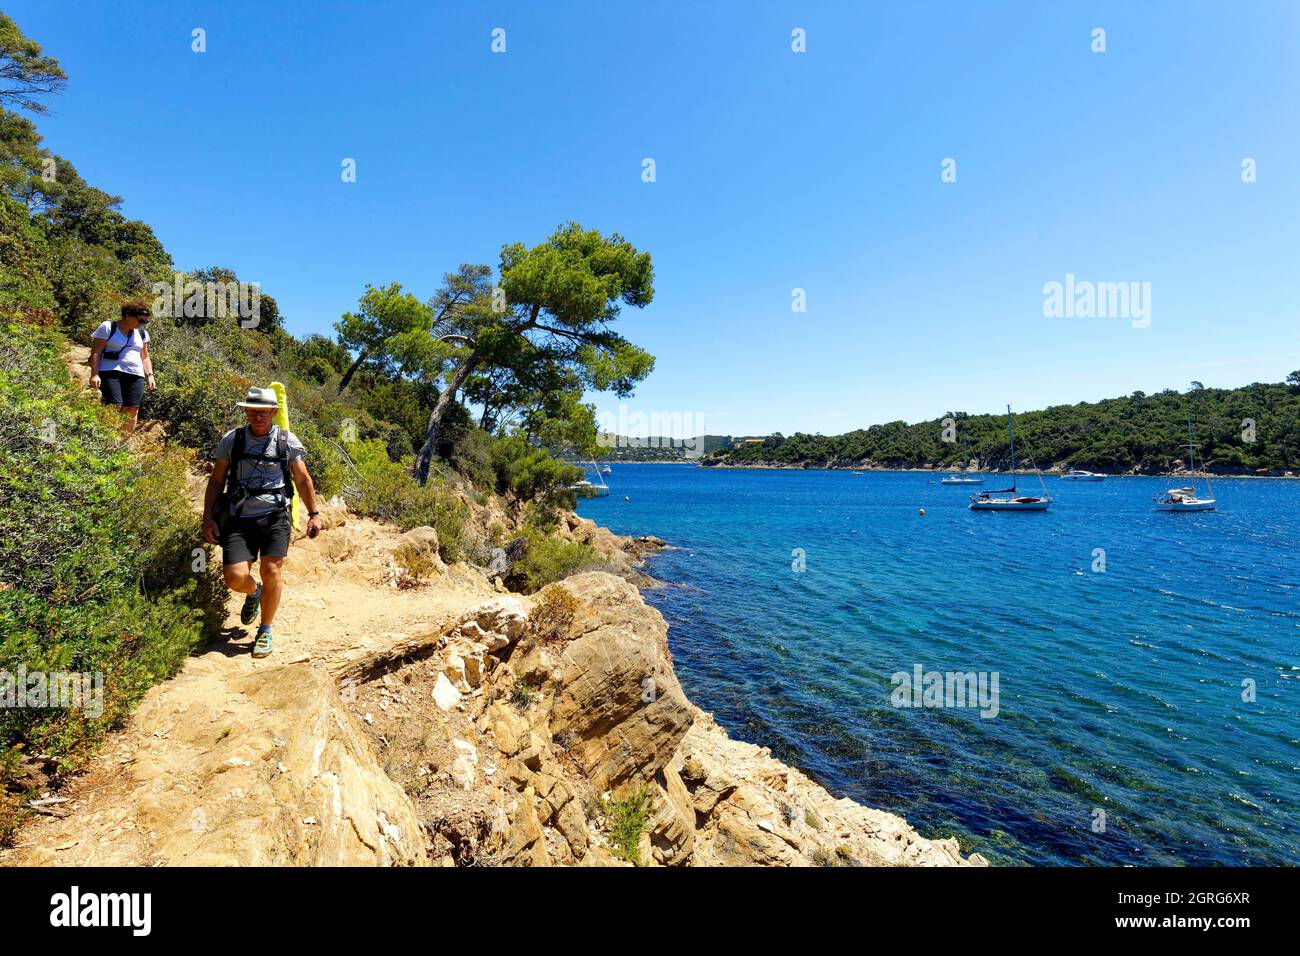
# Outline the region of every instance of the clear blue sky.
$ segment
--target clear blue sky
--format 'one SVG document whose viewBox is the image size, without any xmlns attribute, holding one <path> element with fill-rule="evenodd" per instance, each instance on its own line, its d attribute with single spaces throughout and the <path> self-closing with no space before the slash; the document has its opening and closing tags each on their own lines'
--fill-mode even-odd
<svg viewBox="0 0 1300 956">
<path fill-rule="evenodd" d="M 50 148 L 72 160 L 91 183 L 125 198 L 124 213 L 151 223 L 181 268 L 225 264 L 276 297 L 293 333 L 326 332 L 368 284 L 396 281 L 424 297 L 461 261 L 496 263 L 503 242 L 538 242 L 566 219 L 622 235 L 654 255 L 657 296 L 647 309 L 625 311 L 622 331 L 658 356 L 658 368 L 629 403 L 632 410 L 702 414 L 710 433 L 838 432 L 876 422 L 1097 399 L 1140 389 L 1276 381 L 1300 366 L 1300 3 L 567 3 L 71 3 L 25 0 L 2 7 L 66 66 L 71 83 L 39 125 Z M 1043 318 L 1043 284 L 1070 274 L 1093 281 L 1151 282 L 1151 327 L 1135 330 L 1127 319 Z M 208 53 L 190 52 L 192 28 L 206 28 Z M 342 158 L 357 159 L 358 182 L 340 182 Z M 507 53 L 490 52 L 492 28 L 507 30 Z M 642 157 L 657 160 L 657 183 L 641 182 Z M 807 53 L 790 51 L 792 28 L 807 30 Z M 943 158 L 957 159 L 957 182 L 939 181 Z M 791 313 L 792 288 L 806 289 L 807 313 Z M 1256 159 L 1258 182 L 1240 181 L 1244 157 Z M 1091 52 L 1093 28 L 1106 29 L 1106 53 Z"/>
</svg>

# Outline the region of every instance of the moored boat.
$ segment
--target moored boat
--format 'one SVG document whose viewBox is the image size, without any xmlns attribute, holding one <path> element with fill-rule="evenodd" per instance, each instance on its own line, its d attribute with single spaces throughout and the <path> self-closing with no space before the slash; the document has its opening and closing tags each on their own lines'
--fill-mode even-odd
<svg viewBox="0 0 1300 956">
<path fill-rule="evenodd" d="M 1000 511 L 1045 511 L 1053 501 L 1047 494 L 1045 484 L 1041 496 L 1026 496 L 1017 494 L 1015 467 L 1015 450 L 1013 425 L 1011 408 L 1008 404 L 1007 410 L 1012 483 L 1010 488 L 993 491 L 984 491 L 970 496 L 970 510 Z M 1038 473 L 1039 481 L 1043 485 L 1041 473 Z"/>
<path fill-rule="evenodd" d="M 1153 499 L 1156 509 L 1167 512 L 1202 512 L 1215 510 L 1216 502 L 1208 476 L 1205 479 L 1207 497 L 1202 497 L 1197 493 L 1194 480 L 1191 486 L 1171 489 Z M 1188 439 L 1189 465 L 1188 472 L 1194 474 L 1195 464 L 1191 413 L 1189 409 L 1188 416 Z"/>
</svg>

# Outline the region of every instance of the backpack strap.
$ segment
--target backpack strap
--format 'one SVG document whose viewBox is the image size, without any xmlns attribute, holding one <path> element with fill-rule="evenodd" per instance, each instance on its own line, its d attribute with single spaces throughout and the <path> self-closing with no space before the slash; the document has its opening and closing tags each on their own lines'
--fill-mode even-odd
<svg viewBox="0 0 1300 956">
<path fill-rule="evenodd" d="M 238 484 L 238 463 L 244 456 L 246 437 L 246 425 L 236 428 L 233 441 L 226 479 L 227 479 L 226 490 L 228 495 L 233 497 L 236 492 Z"/>
<path fill-rule="evenodd" d="M 295 491 L 289 464 L 288 441 L 288 430 L 277 427 L 277 449 L 276 456 L 279 460 L 283 476 L 283 496 L 290 502 L 294 496 Z"/>
</svg>

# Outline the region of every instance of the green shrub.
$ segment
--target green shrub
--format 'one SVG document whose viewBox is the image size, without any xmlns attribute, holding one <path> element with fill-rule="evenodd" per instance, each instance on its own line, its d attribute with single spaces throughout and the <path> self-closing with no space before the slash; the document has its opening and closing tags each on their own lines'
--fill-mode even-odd
<svg viewBox="0 0 1300 956">
<path fill-rule="evenodd" d="M 469 518 L 467 507 L 435 481 L 421 487 L 411 475 L 409 462 L 393 462 L 388 458 L 385 445 L 377 439 L 369 439 L 348 446 L 358 472 L 358 494 L 353 506 L 359 513 L 394 523 L 405 530 L 422 526 L 431 526 L 438 532 L 440 557 L 448 563 L 462 558 L 465 526 Z"/>
<path fill-rule="evenodd" d="M 503 493 L 508 492 L 521 501 L 536 501 L 549 508 L 574 506 L 574 495 L 568 488 L 582 477 L 582 469 L 563 464 L 543 449 L 530 446 L 522 435 L 517 434 L 495 439 L 491 449 L 493 467 L 497 477 L 497 490 Z"/>
<path fill-rule="evenodd" d="M 113 413 L 77 396 L 62 362 L 63 338 L 52 330 L 0 324 L 0 493 L 0 671 L 102 673 L 104 710 L 94 717 L 85 710 L 27 707 L 0 709 L 0 751 L 23 745 L 28 753 L 48 754 L 61 772 L 80 768 L 104 733 L 122 721 L 150 685 L 177 672 L 203 633 L 204 623 L 216 628 L 223 614 L 219 565 L 203 542 L 184 481 L 189 455 L 177 450 L 132 457 L 121 443 Z"/>
<path fill-rule="evenodd" d="M 524 553 L 512 566 L 507 584 L 513 589 L 531 593 L 578 572 L 603 566 L 603 560 L 598 552 L 590 546 L 582 543 L 567 541 L 555 535 L 549 535 L 535 527 L 525 527 L 522 536 L 526 539 Z"/>
<path fill-rule="evenodd" d="M 525 710 L 535 702 L 540 694 L 541 688 L 536 682 L 525 680 L 518 680 L 512 686 L 509 699 L 514 706 L 521 711 Z"/>
<path fill-rule="evenodd" d="M 624 799 L 602 797 L 599 804 L 600 810 L 605 818 L 605 827 L 611 848 L 617 856 L 635 865 L 641 864 L 640 844 L 646 825 L 649 808 L 649 794 L 645 785 L 632 790 Z"/>
</svg>

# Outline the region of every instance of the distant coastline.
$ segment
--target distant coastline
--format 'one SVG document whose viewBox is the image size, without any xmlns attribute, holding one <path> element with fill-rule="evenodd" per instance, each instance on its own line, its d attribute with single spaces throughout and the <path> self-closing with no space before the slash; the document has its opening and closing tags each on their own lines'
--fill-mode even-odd
<svg viewBox="0 0 1300 956">
<path fill-rule="evenodd" d="M 700 467 L 723 470 L 850 471 L 885 473 L 925 473 L 946 475 L 959 473 L 950 466 L 918 467 L 911 468 L 856 464 L 851 465 L 803 463 L 756 463 L 736 464 L 719 461 L 703 461 L 698 463 Z M 1252 473 L 1210 472 L 1198 471 L 1173 474 L 1166 472 L 1122 472 L 1106 473 L 1107 478 L 1137 477 L 1178 479 L 1189 478 L 1234 478 L 1296 480 L 1300 479 L 1300 474 L 1284 475 L 1264 475 Z M 970 469 L 971 473 L 987 476 L 1008 475 L 1014 473 L 1003 469 Z M 1041 470 L 1043 476 L 1062 477 L 1071 469 L 1061 467 Z M 1031 469 L 1016 469 L 1014 474 L 1032 476 L 1041 472 Z M 687 462 L 656 462 L 653 464 L 691 464 Z"/>
</svg>

